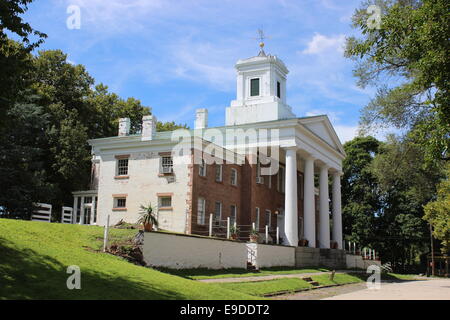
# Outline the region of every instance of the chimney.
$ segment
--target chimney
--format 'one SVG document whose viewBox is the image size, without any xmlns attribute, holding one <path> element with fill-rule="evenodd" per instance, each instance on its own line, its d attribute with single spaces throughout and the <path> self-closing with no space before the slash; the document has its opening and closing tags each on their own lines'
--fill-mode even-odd
<svg viewBox="0 0 450 320">
<path fill-rule="evenodd" d="M 147 115 L 149 116 L 144 116 L 142 119 L 142 140 L 153 140 L 154 136 L 156 132 L 157 118 L 153 115 Z"/>
<path fill-rule="evenodd" d="M 197 109 L 196 112 L 195 129 L 202 129 L 207 128 L 208 116 L 208 110 L 206 109 Z"/>
<path fill-rule="evenodd" d="M 118 136 L 125 136 L 129 135 L 130 131 L 130 127 L 131 123 L 130 122 L 130 118 L 120 118 L 119 121 L 119 127 Z"/>
</svg>

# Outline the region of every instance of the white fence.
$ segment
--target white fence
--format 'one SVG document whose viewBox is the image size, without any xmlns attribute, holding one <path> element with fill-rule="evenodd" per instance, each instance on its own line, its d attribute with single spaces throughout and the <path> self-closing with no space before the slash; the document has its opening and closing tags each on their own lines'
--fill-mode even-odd
<svg viewBox="0 0 450 320">
<path fill-rule="evenodd" d="M 69 207 L 62 207 L 61 223 L 67 224 L 71 224 L 72 222 L 73 208 Z"/>
<path fill-rule="evenodd" d="M 35 203 L 36 210 L 33 210 L 32 221 L 51 222 L 51 218 L 52 206 L 53 205 L 41 203 Z"/>
</svg>

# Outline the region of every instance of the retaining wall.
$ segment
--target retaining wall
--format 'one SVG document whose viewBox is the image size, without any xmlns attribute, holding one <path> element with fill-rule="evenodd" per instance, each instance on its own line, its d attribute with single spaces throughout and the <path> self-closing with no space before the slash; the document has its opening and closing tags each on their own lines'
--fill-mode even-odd
<svg viewBox="0 0 450 320">
<path fill-rule="evenodd" d="M 145 232 L 143 250 L 144 261 L 150 266 L 165 267 L 175 269 L 202 268 L 216 269 L 237 268 L 245 269 L 247 261 L 247 249 L 244 243 L 234 241 L 213 239 L 156 232 Z"/>
</svg>

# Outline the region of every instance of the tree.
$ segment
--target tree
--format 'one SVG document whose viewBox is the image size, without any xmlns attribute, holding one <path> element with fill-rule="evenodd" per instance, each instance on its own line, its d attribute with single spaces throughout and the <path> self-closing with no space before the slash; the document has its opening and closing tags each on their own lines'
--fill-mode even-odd
<svg viewBox="0 0 450 320">
<path fill-rule="evenodd" d="M 43 108 L 39 106 L 35 103 L 36 97 L 31 91 L 25 91 L 21 98 L 22 103 L 18 103 L 8 110 L 7 114 L 9 121 L 0 136 L 0 185 L 2 185 L 2 191 L 0 194 L 0 204 L 3 210 L 3 215 L 14 217 L 29 218 L 32 211 L 33 203 L 48 198 L 52 193 L 52 185 L 46 182 L 46 173 L 44 163 L 42 160 L 46 151 L 44 147 L 45 143 L 45 134 L 44 129 L 48 122 L 48 115 L 44 113 Z"/>
<path fill-rule="evenodd" d="M 377 237 L 384 259 L 391 262 L 396 270 L 407 272 L 409 266 L 416 265 L 417 257 L 428 250 L 428 228 L 422 219 L 424 212 L 422 206 L 432 199 L 436 191 L 435 187 L 441 175 L 441 171 L 438 165 L 426 164 L 425 159 L 425 150 L 414 138 L 414 134 L 401 138 L 390 135 L 380 148 L 371 165 L 371 169 L 378 182 L 379 194 L 381 202 L 381 208 L 377 220 Z"/>
<path fill-rule="evenodd" d="M 26 45 L 28 52 L 40 45 L 47 36 L 47 35 L 34 29 L 20 17 L 28 10 L 28 4 L 32 2 L 32 0 L 0 0 L 0 20 L 1 24 L 0 33 L 0 48 L 9 41 L 5 31 L 8 30 L 20 37 L 22 42 Z M 33 43 L 29 38 L 31 35 L 37 37 L 37 41 Z"/>
<path fill-rule="evenodd" d="M 157 124 L 157 131 L 161 132 L 166 131 L 173 131 L 177 129 L 189 129 L 189 127 L 185 124 L 176 124 L 174 121 L 170 122 L 163 123 L 158 121 Z"/>
<path fill-rule="evenodd" d="M 437 198 L 424 206 L 425 214 L 423 218 L 431 224 L 433 228 L 433 236 L 442 241 L 442 251 L 445 255 L 450 253 L 450 165 L 447 163 L 445 170 L 445 178 L 439 183 L 437 191 Z"/>
<path fill-rule="evenodd" d="M 0 96 L 0 130 L 7 120 L 6 117 L 7 109 L 13 107 L 18 92 L 26 88 L 27 82 L 27 72 L 31 67 L 31 56 L 29 53 L 46 39 L 45 34 L 35 30 L 20 17 L 27 11 L 27 5 L 33 1 L 29 0 L 0 0 Z M 20 38 L 21 43 L 10 40 L 7 36 L 6 31 L 8 31 Z M 33 35 L 37 37 L 36 42 L 30 41 L 29 36 Z"/>
<path fill-rule="evenodd" d="M 374 138 L 370 137 L 357 137 L 350 141 L 344 144 L 344 149 L 347 155 L 343 162 L 342 195 L 342 207 L 344 232 L 347 240 L 358 243 L 362 246 L 372 246 L 375 244 L 376 224 L 375 226 L 376 215 L 379 211 L 381 207 L 379 199 L 377 182 L 376 178 L 371 170 L 371 165 L 380 147 L 380 142 Z"/>
<path fill-rule="evenodd" d="M 381 125 L 392 126 L 413 131 L 416 138 L 425 148 L 426 161 L 449 160 L 450 140 L 450 98 L 449 94 L 450 80 L 450 49 L 448 37 L 450 33 L 450 2 L 446 0 L 371 0 L 363 2 L 361 8 L 356 11 L 353 17 L 353 27 L 361 30 L 362 38 L 351 37 L 347 39 L 345 55 L 358 63 L 354 73 L 358 80 L 358 86 L 374 85 L 377 89 L 377 94 L 363 110 L 361 123 L 366 132 Z M 370 17 L 367 11 L 368 5 L 377 5 L 382 13 L 380 28 L 375 28 L 367 22 Z M 388 87 L 387 83 L 395 84 Z"/>
</svg>

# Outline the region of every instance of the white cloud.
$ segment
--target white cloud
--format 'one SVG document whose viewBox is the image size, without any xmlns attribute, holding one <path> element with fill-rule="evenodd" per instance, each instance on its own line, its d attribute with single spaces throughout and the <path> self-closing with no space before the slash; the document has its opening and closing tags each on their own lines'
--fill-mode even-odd
<svg viewBox="0 0 450 320">
<path fill-rule="evenodd" d="M 333 126 L 342 144 L 343 143 L 344 143 L 351 140 L 357 136 L 359 127 L 357 126 L 336 125 Z"/>
<path fill-rule="evenodd" d="M 315 110 L 311 110 L 307 111 L 305 115 L 307 116 L 326 115 L 327 115 L 331 122 L 336 122 L 340 120 L 340 116 L 338 115 L 342 114 L 342 112 L 328 111 L 329 110 L 313 109 Z"/>
<path fill-rule="evenodd" d="M 175 76 L 202 83 L 207 83 L 219 90 L 224 91 L 229 91 L 234 89 L 235 77 L 235 70 L 232 68 L 234 61 L 233 57 L 234 53 L 233 46 L 218 43 L 213 45 L 207 42 L 195 42 L 189 39 L 186 39 L 171 46 L 170 53 L 173 61 L 172 72 Z"/>
<path fill-rule="evenodd" d="M 337 51 L 341 53 L 344 51 L 345 35 L 343 34 L 328 37 L 319 33 L 315 33 L 311 40 L 308 44 L 306 49 L 301 52 L 304 54 L 320 54 L 331 50 L 333 51 Z"/>
</svg>

